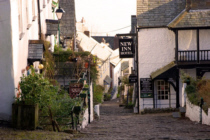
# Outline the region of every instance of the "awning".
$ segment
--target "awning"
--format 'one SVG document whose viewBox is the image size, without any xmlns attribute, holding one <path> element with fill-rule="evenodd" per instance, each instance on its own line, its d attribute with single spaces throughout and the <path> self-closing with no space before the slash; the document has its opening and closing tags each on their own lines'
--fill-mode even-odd
<svg viewBox="0 0 210 140">
<path fill-rule="evenodd" d="M 105 83 L 107 84 L 111 84 L 112 80 L 112 78 L 111 78 L 107 75 L 104 80 Z"/>
<path fill-rule="evenodd" d="M 159 79 L 174 78 L 175 80 L 176 76 L 176 69 L 177 71 L 176 66 L 174 62 L 172 62 L 167 65 L 159 69 L 154 72 L 152 72 L 150 76 L 152 80 L 153 79 Z"/>
</svg>

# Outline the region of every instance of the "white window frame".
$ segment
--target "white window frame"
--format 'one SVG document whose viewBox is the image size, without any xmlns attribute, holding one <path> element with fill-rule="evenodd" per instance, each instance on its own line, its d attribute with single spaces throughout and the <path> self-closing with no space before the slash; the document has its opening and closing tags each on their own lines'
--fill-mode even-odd
<svg viewBox="0 0 210 140">
<path fill-rule="evenodd" d="M 166 81 L 162 80 L 158 80 L 157 83 L 157 99 L 160 100 L 169 100 L 170 89 L 169 88 L 169 83 Z"/>
</svg>

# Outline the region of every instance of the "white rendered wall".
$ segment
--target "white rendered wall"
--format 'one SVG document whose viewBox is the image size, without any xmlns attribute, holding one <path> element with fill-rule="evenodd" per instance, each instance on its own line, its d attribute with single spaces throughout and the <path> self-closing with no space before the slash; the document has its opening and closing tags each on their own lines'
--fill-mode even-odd
<svg viewBox="0 0 210 140">
<path fill-rule="evenodd" d="M 18 9 L 18 5 L 17 0 L 6 0 L 4 1 L 0 1 L 0 58 L 0 89 L 1 87 L 0 94 L 0 119 L 6 120 L 10 120 L 10 118 L 12 111 L 12 104 L 16 95 L 17 91 L 15 89 L 19 82 L 22 75 L 21 71 L 25 69 L 27 65 L 28 52 L 28 48 L 29 40 L 38 40 L 38 18 L 34 21 L 32 21 L 32 1 L 27 1 L 28 11 L 28 22 L 26 17 L 26 1 L 22 0 L 22 20 L 23 26 L 22 32 L 24 35 L 20 41 L 19 36 L 19 32 Z M 28 30 L 27 28 L 28 24 L 33 24 Z M 51 4 L 49 3 L 50 7 L 49 12 L 51 9 Z M 37 13 L 37 4 L 35 7 Z M 45 25 L 44 21 L 42 25 Z"/>
<path fill-rule="evenodd" d="M 186 103 L 186 117 L 187 117 L 192 121 L 194 121 L 199 122 L 200 120 L 200 107 L 195 105 L 191 104 L 189 100 L 187 98 Z M 210 107 L 208 110 L 208 116 L 202 109 L 202 124 L 210 125 Z"/>
<path fill-rule="evenodd" d="M 100 72 L 98 82 L 99 80 L 99 85 L 104 86 L 104 80 L 107 74 L 110 78 L 110 58 L 108 58 L 104 63 L 99 70 Z"/>
<path fill-rule="evenodd" d="M 11 22 L 11 11 L 10 1 L 8 0 L 4 1 L 0 1 L 0 47 L 0 88 L 1 86 L 0 95 L 0 120 L 3 119 L 8 120 L 10 116 L 9 115 L 12 106 L 5 103 L 11 103 L 13 99 L 14 93 L 14 80 L 13 82 L 14 75 L 12 71 L 13 71 L 13 60 L 12 55 L 13 57 L 12 50 L 12 44 L 11 39 L 12 41 Z"/>
<path fill-rule="evenodd" d="M 114 76 L 113 83 L 113 87 L 116 87 L 116 91 L 112 98 L 112 99 L 116 99 L 118 91 L 118 77 L 122 76 L 121 75 L 121 62 L 119 62 L 118 65 L 116 65 L 114 69 L 114 73 L 113 78 Z"/>
<path fill-rule="evenodd" d="M 171 31 L 166 28 L 155 28 L 153 29 L 140 29 L 139 33 L 138 34 L 138 39 L 139 61 L 139 78 L 150 78 L 151 73 L 173 61 L 174 61 L 175 53 L 175 34 Z M 151 98 L 148 99 L 146 98 L 142 99 L 140 99 L 140 110 L 143 110 L 143 99 L 145 104 L 153 104 L 153 99 Z M 144 107 L 148 107 L 146 106 L 144 106 Z"/>
</svg>

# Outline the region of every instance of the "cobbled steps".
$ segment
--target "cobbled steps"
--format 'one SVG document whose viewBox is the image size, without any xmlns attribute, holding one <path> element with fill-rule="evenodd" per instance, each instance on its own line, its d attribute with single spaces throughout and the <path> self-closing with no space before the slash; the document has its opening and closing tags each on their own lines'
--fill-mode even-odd
<svg viewBox="0 0 210 140">
<path fill-rule="evenodd" d="M 205 140 L 210 139 L 210 126 L 200 124 L 193 122 L 186 118 L 173 118 L 172 113 L 152 114 L 140 115 L 132 113 L 132 110 L 128 109 L 124 109 L 123 107 L 119 107 L 117 100 L 108 101 L 103 103 L 100 108 L 100 113 L 101 115 L 99 120 L 95 120 L 84 129 L 80 130 L 83 135 L 84 136 L 73 140 L 173 140 L 193 140 L 200 139 Z"/>
</svg>

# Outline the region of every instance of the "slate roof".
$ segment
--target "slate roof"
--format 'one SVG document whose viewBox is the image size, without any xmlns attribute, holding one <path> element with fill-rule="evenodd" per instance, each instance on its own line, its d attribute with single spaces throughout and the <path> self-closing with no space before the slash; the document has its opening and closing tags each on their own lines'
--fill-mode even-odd
<svg viewBox="0 0 210 140">
<path fill-rule="evenodd" d="M 92 53 L 90 54 L 97 55 L 98 58 L 103 61 L 106 61 L 108 57 L 110 57 L 112 53 L 112 51 L 107 45 L 98 43 L 96 40 L 91 37 L 86 36 L 84 33 L 78 32 L 77 33 L 77 39 L 76 37 L 77 42 L 81 48 L 85 51 L 88 51 Z"/>
<path fill-rule="evenodd" d="M 102 42 L 102 38 L 104 38 L 107 44 L 108 42 L 110 44 L 110 48 L 112 48 L 113 50 L 114 46 L 114 38 L 116 37 L 112 36 L 114 37 L 110 36 L 92 36 L 97 42 L 101 43 Z"/>
<path fill-rule="evenodd" d="M 75 4 L 74 0 L 59 0 L 59 6 L 64 9 L 65 13 L 63 14 L 60 25 L 60 35 L 62 36 L 71 37 L 73 36 L 75 31 L 76 31 L 76 25 L 75 8 Z"/>
<path fill-rule="evenodd" d="M 110 78 L 107 74 L 105 78 L 104 79 L 104 80 L 107 84 L 111 84 L 112 80 L 112 78 Z"/>
<path fill-rule="evenodd" d="M 114 65 L 115 66 L 123 59 L 119 58 L 119 48 L 115 50 L 114 50 L 111 56 L 110 57 L 110 63 Z"/>
<path fill-rule="evenodd" d="M 210 9 L 208 10 L 190 10 L 189 12 L 185 11 L 184 12 L 179 15 L 181 16 L 179 16 L 168 25 L 169 28 L 179 28 L 196 27 L 209 27 L 210 25 Z"/>
<path fill-rule="evenodd" d="M 166 26 L 185 9 L 185 4 L 186 6 L 185 0 L 137 0 L 137 22 L 139 27 L 147 27 Z"/>
<path fill-rule="evenodd" d="M 125 61 L 121 63 L 121 71 L 123 71 L 128 68 L 129 68 L 129 61 Z"/>
<path fill-rule="evenodd" d="M 179 28 L 187 28 L 210 27 L 210 0 L 137 0 L 137 19 L 138 25 L 140 28 L 147 27 L 160 27 Z"/>
</svg>

